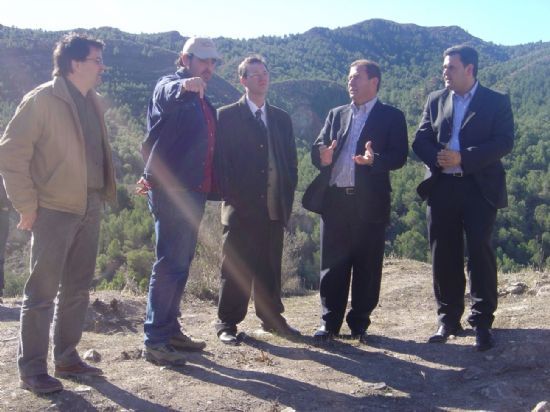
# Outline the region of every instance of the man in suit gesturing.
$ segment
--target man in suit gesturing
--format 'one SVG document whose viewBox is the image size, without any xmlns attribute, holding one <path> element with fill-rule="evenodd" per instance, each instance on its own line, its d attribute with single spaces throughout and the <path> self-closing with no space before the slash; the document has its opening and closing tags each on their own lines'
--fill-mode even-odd
<svg viewBox="0 0 550 412">
<path fill-rule="evenodd" d="M 470 292 L 472 300 L 471 313 L 468 320 L 476 332 L 476 348 L 482 351 L 491 348 L 494 343 L 490 332 L 497 304 L 497 275 L 496 260 L 490 243 L 497 210 L 507 205 L 505 173 L 500 159 L 512 150 L 513 144 L 514 125 L 510 102 L 508 97 L 484 87 L 477 82 L 478 56 L 476 50 L 468 46 L 454 46 L 444 51 L 443 74 L 446 88 L 430 94 L 413 145 L 413 150 L 428 168 L 426 179 L 418 187 L 418 194 L 428 202 L 428 226 L 433 268 L 434 290 L 438 306 L 439 328 L 428 342 L 445 342 L 449 336 L 459 334 L 462 330 L 460 320 L 464 310 L 465 277 L 464 272 L 464 233 L 468 249 L 468 260 L 467 269 L 470 280 Z"/>
<path fill-rule="evenodd" d="M 385 238 L 385 229 L 390 219 L 390 171 L 402 167 L 406 161 L 408 151 L 406 122 L 403 114 L 400 110 L 382 103 L 377 97 L 381 79 L 381 71 L 377 64 L 368 60 L 358 60 L 351 64 L 348 80 L 348 90 L 353 103 L 330 110 L 323 129 L 313 145 L 311 153 L 313 164 L 325 174 L 327 187 L 320 208 L 322 218 L 321 225 L 321 262 L 320 291 L 322 310 L 321 326 L 313 337 L 318 340 L 327 340 L 338 334 L 344 318 L 350 284 L 352 297 L 351 308 L 346 318 L 352 337 L 365 342 L 367 329 L 370 324 L 370 315 L 378 303 L 381 280 Z"/>
<path fill-rule="evenodd" d="M 290 217 L 297 180 L 297 157 L 292 125 L 290 117 L 286 112 L 267 103 L 266 98 L 269 85 L 269 72 L 265 61 L 259 55 L 246 58 L 239 66 L 238 73 L 246 92 L 240 100 L 218 110 L 217 162 L 223 199 L 221 220 L 224 226 L 220 293 L 218 312 L 217 333 L 220 340 L 227 344 L 237 344 L 237 326 L 245 317 L 252 288 L 257 316 L 261 319 L 263 330 L 287 336 L 299 335 L 298 331 L 288 325 L 282 314 L 284 310 L 280 295 L 281 289 L 281 266 L 284 232 L 284 227 Z"/>
</svg>

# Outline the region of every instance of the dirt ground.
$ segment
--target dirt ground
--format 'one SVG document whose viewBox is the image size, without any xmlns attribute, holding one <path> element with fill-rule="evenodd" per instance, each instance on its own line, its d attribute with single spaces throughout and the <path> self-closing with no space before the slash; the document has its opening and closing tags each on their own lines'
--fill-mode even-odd
<svg viewBox="0 0 550 412">
<path fill-rule="evenodd" d="M 494 327 L 497 347 L 481 354 L 473 349 L 474 337 L 472 330 L 467 328 L 467 336 L 457 338 L 445 344 L 427 344 L 426 339 L 436 328 L 435 306 L 432 298 L 430 266 L 418 262 L 389 259 L 385 265 L 380 305 L 373 314 L 368 344 L 342 339 L 318 346 L 310 339 L 318 324 L 319 306 L 317 294 L 285 299 L 286 316 L 290 324 L 302 331 L 304 338 L 292 342 L 276 336 L 255 334 L 259 325 L 251 306 L 246 320 L 239 327 L 245 335 L 241 344 L 235 348 L 218 343 L 213 326 L 217 307 L 211 302 L 185 300 L 181 322 L 189 333 L 207 341 L 207 349 L 201 353 L 190 353 L 186 366 L 174 369 L 156 366 L 141 359 L 142 325 L 146 298 L 99 291 L 92 294 L 86 331 L 79 347 L 82 353 L 94 348 L 102 358 L 96 365 L 104 369 L 105 377 L 75 381 L 64 380 L 65 391 L 46 396 L 38 396 L 18 388 L 16 356 L 20 299 L 8 299 L 0 307 L 0 410 L 11 411 L 220 411 L 485 411 L 531 411 L 541 402 L 550 400 L 550 273 L 527 272 L 500 276 L 500 300 Z"/>
</svg>

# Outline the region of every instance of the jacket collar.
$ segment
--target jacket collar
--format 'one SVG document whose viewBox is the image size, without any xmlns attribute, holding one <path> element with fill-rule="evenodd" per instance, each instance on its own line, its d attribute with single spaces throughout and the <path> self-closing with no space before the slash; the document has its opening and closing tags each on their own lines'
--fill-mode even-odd
<svg viewBox="0 0 550 412">
<path fill-rule="evenodd" d="M 476 114 L 483 100 L 486 89 L 482 85 L 478 83 L 477 87 L 471 101 L 465 114 L 462 122 L 461 129 L 463 129 L 468 123 Z M 449 130 L 452 129 L 453 111 L 453 94 L 448 89 L 445 93 L 443 104 L 443 117 L 447 123 Z"/>
<path fill-rule="evenodd" d="M 341 129 L 345 131 L 343 133 L 341 136 L 341 141 L 339 141 L 335 150 L 334 159 L 336 160 L 342 150 L 349 135 L 352 119 L 353 111 L 351 103 L 342 109 L 341 114 Z M 359 138 L 358 145 L 363 135 L 368 134 L 368 129 L 370 124 L 374 124 L 371 121 L 372 118 L 377 116 L 382 104 L 378 98 L 376 102 L 372 108 L 370 112 L 366 122 L 362 129 L 361 134 Z M 335 163 L 333 160 L 333 164 Z"/>
<path fill-rule="evenodd" d="M 78 119 L 78 113 L 74 102 L 69 91 L 68 80 L 61 76 L 55 76 L 53 80 L 53 94 L 57 97 L 61 99 L 71 106 L 72 109 L 74 109 L 73 114 L 77 116 L 76 118 Z M 97 92 L 93 88 L 89 94 L 98 112 L 98 114 L 103 115 L 106 110 L 105 105 L 99 100 Z"/>
<path fill-rule="evenodd" d="M 255 121 L 255 118 L 246 99 L 246 95 L 243 95 L 238 101 L 237 103 L 240 109 L 241 115 L 244 119 L 249 118 Z M 264 107 L 265 113 L 268 120 L 268 126 L 270 123 L 270 119 L 272 110 L 270 105 L 269 104 L 266 99 L 266 101 Z"/>
<path fill-rule="evenodd" d="M 68 87 L 67 82 L 68 80 L 61 76 L 55 76 L 53 80 L 53 94 L 57 97 L 63 100 L 69 104 L 73 103 Z"/>
<path fill-rule="evenodd" d="M 181 67 L 176 71 L 176 75 L 181 78 L 183 79 L 192 77 L 187 68 L 183 67 Z"/>
<path fill-rule="evenodd" d="M 81 125 L 76 105 L 70 94 L 67 83 L 68 80 L 61 76 L 54 76 L 52 91 L 53 95 L 64 101 L 69 105 L 72 114 L 73 120 L 79 133 L 79 137 L 83 140 L 84 139 Z M 97 94 L 93 88 L 89 94 L 92 100 L 100 119 L 102 119 L 106 109 L 104 104 L 99 99 Z M 106 136 L 106 131 L 104 123 L 102 121 L 102 132 L 105 138 Z"/>
<path fill-rule="evenodd" d="M 478 83 L 477 87 L 470 103 L 464 116 L 463 123 L 462 121 L 461 129 L 465 127 L 470 120 L 475 116 L 481 105 L 483 100 L 486 89 Z"/>
<path fill-rule="evenodd" d="M 345 140 L 346 139 L 350 131 L 353 113 L 352 104 L 347 106 L 342 110 L 341 119 L 341 129 L 344 130 L 343 136 Z M 382 106 L 379 97 L 376 102 L 370 111 L 366 122 L 363 128 L 362 133 L 366 130 L 372 118 L 372 116 L 376 117 L 378 112 Z M 343 145 L 338 145 L 337 147 L 343 147 Z"/>
</svg>

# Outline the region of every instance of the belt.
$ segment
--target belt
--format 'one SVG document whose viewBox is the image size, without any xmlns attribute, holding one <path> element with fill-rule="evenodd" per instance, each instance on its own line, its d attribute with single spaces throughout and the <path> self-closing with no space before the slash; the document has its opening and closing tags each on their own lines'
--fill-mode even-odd
<svg viewBox="0 0 550 412">
<path fill-rule="evenodd" d="M 464 173 L 462 172 L 458 172 L 454 173 L 442 173 L 443 176 L 454 177 L 461 178 L 465 177 Z"/>
<path fill-rule="evenodd" d="M 355 187 L 343 187 L 331 186 L 330 189 L 334 191 L 336 193 L 349 196 L 354 195 L 355 195 Z"/>
</svg>

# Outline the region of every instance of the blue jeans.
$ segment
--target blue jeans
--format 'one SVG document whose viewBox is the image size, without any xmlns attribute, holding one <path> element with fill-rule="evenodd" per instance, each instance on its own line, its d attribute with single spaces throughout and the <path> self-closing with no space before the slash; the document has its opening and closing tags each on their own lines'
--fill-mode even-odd
<svg viewBox="0 0 550 412">
<path fill-rule="evenodd" d="M 174 190 L 155 188 L 149 192 L 149 206 L 155 221 L 156 245 L 156 253 L 157 259 L 153 266 L 150 280 L 146 316 L 144 327 L 145 336 L 144 341 L 146 345 L 167 344 L 170 338 L 179 332 L 180 328 L 178 317 L 180 313 L 180 304 L 188 277 L 190 267 L 195 251 L 199 226 L 203 215 L 207 194 L 183 189 Z"/>
<path fill-rule="evenodd" d="M 53 313 L 53 356 L 55 364 L 59 366 L 67 366 L 77 363 L 80 359 L 76 348 L 81 338 L 89 301 L 89 288 L 93 278 L 98 247 L 101 207 L 102 203 L 99 193 L 93 192 L 88 195 L 88 206 L 84 216 L 39 207 L 37 217 L 32 228 L 31 257 L 31 274 L 25 285 L 21 313 L 20 341 L 18 351 L 18 367 L 21 378 L 47 373 L 47 358 L 49 342 L 50 326 Z"/>
</svg>

